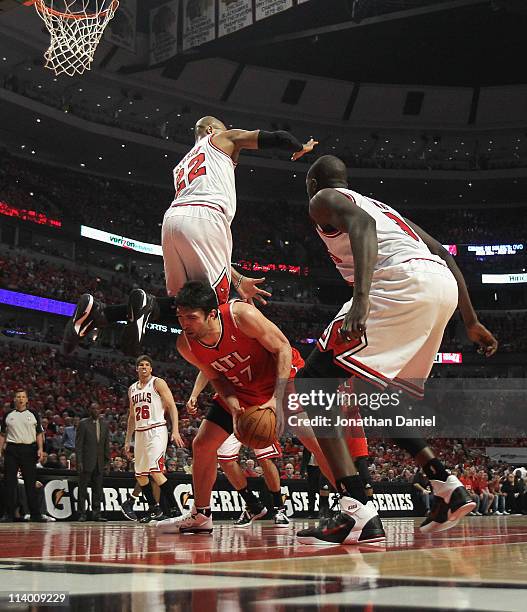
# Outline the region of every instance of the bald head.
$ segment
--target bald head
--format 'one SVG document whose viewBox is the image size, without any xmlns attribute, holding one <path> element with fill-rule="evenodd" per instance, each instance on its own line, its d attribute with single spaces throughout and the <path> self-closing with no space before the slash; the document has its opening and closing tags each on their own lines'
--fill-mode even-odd
<svg viewBox="0 0 527 612">
<path fill-rule="evenodd" d="M 224 123 L 215 117 L 211 116 L 205 116 L 198 120 L 195 125 L 195 138 L 197 142 L 199 140 L 208 134 L 212 134 L 220 131 L 224 131 L 227 129 Z"/>
<path fill-rule="evenodd" d="M 345 163 L 337 157 L 330 155 L 326 155 L 317 159 L 310 168 L 307 174 L 306 185 L 309 198 L 311 198 L 320 190 L 326 188 L 334 188 L 339 187 L 344 188 L 348 187 L 347 170 Z"/>
</svg>

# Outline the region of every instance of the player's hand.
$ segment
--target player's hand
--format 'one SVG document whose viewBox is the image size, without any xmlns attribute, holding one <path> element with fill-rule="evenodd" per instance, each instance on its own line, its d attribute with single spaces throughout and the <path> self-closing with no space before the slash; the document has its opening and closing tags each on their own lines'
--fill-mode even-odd
<svg viewBox="0 0 527 612">
<path fill-rule="evenodd" d="M 257 286 L 265 281 L 265 278 L 256 279 L 243 276 L 241 283 L 237 290 L 238 293 L 243 300 L 254 305 L 255 300 L 263 305 L 267 304 L 266 297 L 271 297 L 271 293 Z"/>
<path fill-rule="evenodd" d="M 304 144 L 302 150 L 295 152 L 292 156 L 290 160 L 295 161 L 299 159 L 306 154 L 311 152 L 315 146 L 319 144 L 319 142 L 311 138 L 308 142 Z"/>
<path fill-rule="evenodd" d="M 41 461 L 43 457 L 43 450 L 39 448 L 37 452 L 38 462 L 42 462 Z M 1 456 L 1 452 L 0 454 Z"/>
<path fill-rule="evenodd" d="M 360 339 L 366 331 L 366 321 L 368 317 L 370 309 L 370 305 L 369 298 L 354 299 L 354 298 L 350 309 L 346 315 L 339 331 L 342 340 L 346 342 L 348 341 Z"/>
<path fill-rule="evenodd" d="M 238 436 L 238 429 L 237 425 L 239 417 L 242 415 L 245 410 L 239 403 L 237 406 L 230 406 L 230 410 L 232 415 L 233 421 L 234 434 L 237 438 Z"/>
<path fill-rule="evenodd" d="M 125 454 L 128 459 L 132 459 L 133 457 L 133 453 L 130 449 L 130 444 L 128 443 L 129 444 L 125 444 L 124 449 Z"/>
<path fill-rule="evenodd" d="M 492 356 L 496 353 L 498 346 L 498 341 L 488 329 L 478 321 L 474 324 L 466 328 L 467 335 L 470 340 L 478 345 L 478 352 L 488 357 Z"/>
<path fill-rule="evenodd" d="M 191 396 L 188 400 L 186 404 L 186 409 L 188 414 L 193 416 L 197 413 L 198 405 L 198 398 L 195 396 Z"/>
<path fill-rule="evenodd" d="M 170 438 L 173 443 L 180 448 L 185 447 L 185 443 L 183 439 L 181 437 L 178 431 L 173 431 Z"/>
</svg>

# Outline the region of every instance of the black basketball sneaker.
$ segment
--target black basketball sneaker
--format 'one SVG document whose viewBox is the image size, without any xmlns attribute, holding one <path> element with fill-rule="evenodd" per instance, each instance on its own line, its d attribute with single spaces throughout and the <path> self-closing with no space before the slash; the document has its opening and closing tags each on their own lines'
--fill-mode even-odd
<svg viewBox="0 0 527 612">
<path fill-rule="evenodd" d="M 108 325 L 103 310 L 105 306 L 103 303 L 95 299 L 93 295 L 86 293 L 81 296 L 78 302 L 74 313 L 71 319 L 67 322 L 64 333 L 62 345 L 64 354 L 70 354 L 77 346 L 82 338 L 95 331 L 99 328 Z"/>
<path fill-rule="evenodd" d="M 123 352 L 127 355 L 136 357 L 140 354 L 141 350 L 140 346 L 147 328 L 147 325 L 152 315 L 156 314 L 157 307 L 155 297 L 147 293 L 141 289 L 135 289 L 130 292 L 128 303 L 127 324 L 123 332 L 121 339 L 121 347 Z"/>
<path fill-rule="evenodd" d="M 300 543 L 311 545 L 352 545 L 382 541 L 386 538 L 383 526 L 379 516 L 373 504 L 364 504 L 349 497 L 341 497 L 340 502 L 340 512 L 328 519 L 322 520 L 318 526 L 297 532 L 297 538 Z"/>
<path fill-rule="evenodd" d="M 466 515 L 473 511 L 476 505 L 459 479 L 455 475 L 450 475 L 445 482 L 437 480 L 430 480 L 435 498 L 430 514 L 420 526 L 420 531 L 424 533 L 430 533 L 444 531 L 453 527 Z"/>
</svg>

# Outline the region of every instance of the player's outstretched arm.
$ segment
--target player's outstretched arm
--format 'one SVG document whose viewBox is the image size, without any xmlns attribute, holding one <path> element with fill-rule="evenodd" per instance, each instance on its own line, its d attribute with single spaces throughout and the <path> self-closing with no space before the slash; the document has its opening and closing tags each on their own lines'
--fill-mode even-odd
<svg viewBox="0 0 527 612">
<path fill-rule="evenodd" d="M 290 343 L 280 329 L 257 309 L 250 305 L 238 302 L 233 305 L 233 314 L 238 328 L 246 335 L 257 340 L 264 348 L 276 357 L 276 382 L 274 395 L 269 405 L 274 404 L 274 407 L 281 405 L 286 383 L 291 374 L 292 353 Z"/>
<path fill-rule="evenodd" d="M 204 376 L 213 386 L 216 391 L 225 401 L 234 418 L 245 410 L 240 405 L 235 392 L 235 387 L 225 377 L 208 365 L 197 360 L 194 354 L 190 349 L 188 342 L 183 334 L 178 337 L 176 346 L 181 356 L 188 362 L 197 367 Z"/>
<path fill-rule="evenodd" d="M 318 142 L 311 138 L 307 143 L 303 144 L 292 134 L 284 130 L 274 131 L 256 130 L 250 131 L 238 129 L 233 129 L 218 133 L 214 137 L 214 143 L 232 157 L 236 158 L 239 152 L 243 149 L 275 149 L 289 151 L 292 155 L 291 159 L 295 161 L 307 153 L 311 152 Z"/>
<path fill-rule="evenodd" d="M 179 447 L 184 447 L 185 444 L 179 433 L 179 419 L 177 407 L 175 403 L 173 395 L 165 380 L 157 377 L 154 382 L 154 387 L 160 396 L 164 407 L 169 412 L 172 424 L 172 428 L 171 441 L 175 443 Z"/>
<path fill-rule="evenodd" d="M 359 339 L 366 330 L 366 322 L 369 312 L 369 296 L 375 262 L 377 257 L 378 245 L 375 220 L 358 206 L 349 198 L 334 189 L 328 188 L 319 191 L 310 201 L 309 210 L 311 218 L 321 227 L 329 226 L 342 232 L 348 234 L 354 261 L 354 283 L 353 300 L 351 308 L 346 315 L 340 330 L 343 339 L 348 340 Z"/>
<path fill-rule="evenodd" d="M 409 226 L 414 230 L 427 246 L 432 253 L 443 259 L 451 271 L 455 278 L 458 286 L 458 307 L 464 322 L 467 334 L 470 340 L 478 345 L 480 351 L 488 357 L 492 355 L 497 351 L 498 345 L 498 341 L 488 329 L 479 322 L 477 314 L 472 304 L 463 274 L 452 256 L 439 242 L 420 227 L 407 219 L 405 219 Z"/>
</svg>

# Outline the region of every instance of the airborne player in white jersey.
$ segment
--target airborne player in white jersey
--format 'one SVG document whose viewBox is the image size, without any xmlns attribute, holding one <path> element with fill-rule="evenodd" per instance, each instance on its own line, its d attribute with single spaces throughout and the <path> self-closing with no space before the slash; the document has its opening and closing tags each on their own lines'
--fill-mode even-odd
<svg viewBox="0 0 527 612">
<path fill-rule="evenodd" d="M 184 446 L 178 427 L 178 412 L 172 393 L 165 380 L 152 375 L 153 362 L 149 356 L 143 355 L 136 359 L 136 371 L 138 375 L 138 381 L 131 385 L 128 390 L 129 402 L 129 414 L 125 445 L 125 452 L 131 457 L 130 449 L 132 437 L 135 433 L 134 457 L 135 461 L 135 476 L 149 504 L 149 512 L 142 522 L 161 519 L 163 515 L 161 508 L 155 501 L 149 480 L 150 476 L 159 486 L 166 505 L 173 512 L 177 512 L 168 481 L 164 474 L 165 454 L 168 442 L 168 430 L 164 412 L 169 411 L 172 427 L 171 441 L 180 447 Z"/>
<path fill-rule="evenodd" d="M 469 338 L 489 357 L 497 350 L 497 340 L 479 321 L 472 305 L 463 276 L 453 259 L 440 243 L 388 206 L 349 189 L 345 164 L 334 156 L 323 156 L 312 165 L 308 173 L 306 183 L 309 199 L 309 213 L 337 268 L 346 282 L 354 286 L 353 299 L 347 302 L 326 329 L 302 369 L 297 374 L 295 381 L 324 380 L 325 391 L 336 390 L 340 380 L 353 375 L 362 379 L 365 390 L 404 391 L 398 404 L 399 415 L 407 408 L 406 394 L 419 398 L 423 397 L 423 384 L 429 375 L 446 325 L 458 306 Z M 341 513 L 313 528 L 297 533 L 301 542 L 311 544 L 351 544 L 384 539 L 384 531 L 376 511 L 366 498 L 363 485 L 343 437 L 336 430 L 331 437 L 316 437 L 334 475 L 341 497 Z M 431 481 L 435 497 L 434 508 L 420 528 L 425 532 L 446 530 L 473 509 L 474 504 L 458 478 L 451 475 L 418 433 L 406 431 L 407 438 L 396 428 L 386 428 L 386 434 L 413 457 Z"/>
<path fill-rule="evenodd" d="M 235 167 L 242 149 L 279 149 L 291 152 L 293 161 L 312 151 L 317 142 L 311 139 L 304 145 L 287 131 L 276 131 L 229 129 L 217 117 L 205 116 L 195 124 L 195 144 L 174 169 L 175 196 L 164 216 L 162 227 L 162 244 L 167 294 L 170 298 L 155 298 L 141 289 L 131 291 L 128 304 L 106 307 L 89 294 L 83 294 L 79 300 L 74 315 L 67 325 L 63 342 L 64 352 L 71 352 L 83 336 L 109 323 L 127 319 L 128 323 L 123 333 L 122 342 L 124 353 L 137 355 L 148 321 L 160 318 L 175 318 L 175 308 L 172 298 L 188 280 L 205 281 L 214 288 L 219 305 L 228 300 L 231 281 L 242 299 L 251 300 L 255 298 L 263 303 L 270 294 L 257 286 L 265 280 L 244 277 L 231 267 L 232 239 L 230 226 L 236 211 Z"/>
</svg>

